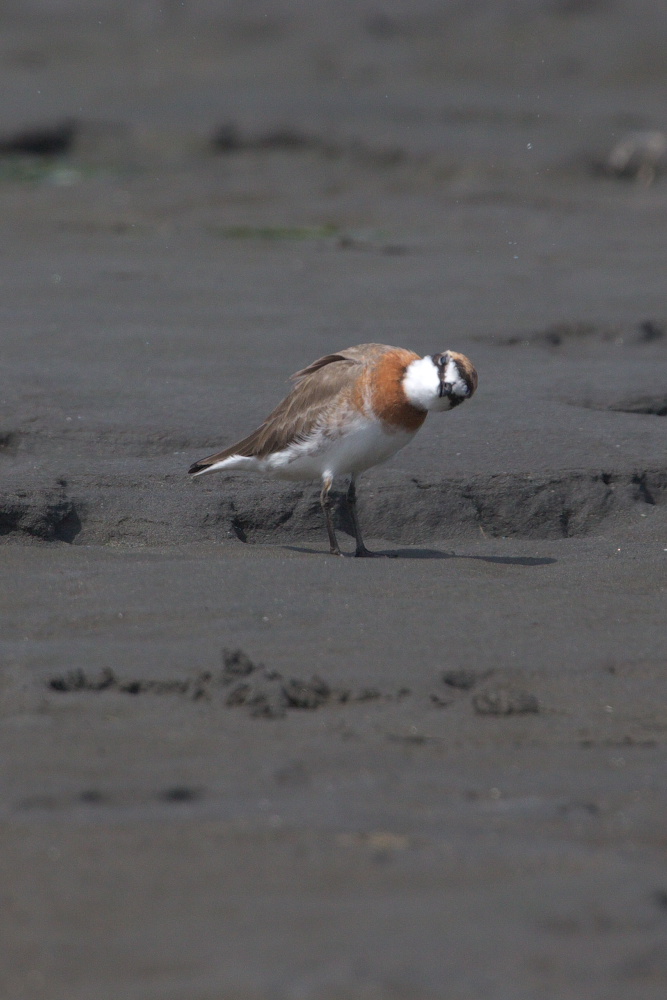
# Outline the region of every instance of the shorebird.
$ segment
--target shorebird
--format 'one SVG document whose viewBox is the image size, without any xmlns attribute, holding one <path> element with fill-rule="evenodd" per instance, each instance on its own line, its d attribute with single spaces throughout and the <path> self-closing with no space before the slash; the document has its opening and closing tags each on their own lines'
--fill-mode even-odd
<svg viewBox="0 0 667 1000">
<path fill-rule="evenodd" d="M 333 525 L 330 492 L 335 476 L 350 475 L 347 500 L 356 542 L 355 557 L 374 556 L 364 544 L 356 511 L 356 478 L 361 472 L 390 458 L 412 439 L 430 411 L 447 411 L 474 395 L 478 380 L 475 368 L 465 355 L 447 350 L 422 357 L 409 350 L 378 344 L 360 344 L 322 357 L 292 376 L 295 386 L 256 430 L 239 442 L 193 464 L 188 472 L 195 477 L 210 472 L 239 470 L 257 472 L 285 480 L 322 480 L 320 499 L 325 519 L 331 554 L 341 555 Z"/>
</svg>

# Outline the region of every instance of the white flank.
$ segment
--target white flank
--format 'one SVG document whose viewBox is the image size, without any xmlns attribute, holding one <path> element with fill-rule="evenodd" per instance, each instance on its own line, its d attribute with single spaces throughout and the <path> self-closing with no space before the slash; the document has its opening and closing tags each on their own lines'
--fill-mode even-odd
<svg viewBox="0 0 667 1000">
<path fill-rule="evenodd" d="M 415 433 L 399 430 L 388 431 L 375 419 L 359 416 L 333 434 L 325 428 L 320 428 L 302 442 L 296 442 L 282 451 L 269 456 L 262 461 L 263 469 L 277 478 L 293 480 L 304 480 L 320 478 L 325 475 L 355 475 L 387 460 L 409 443 Z"/>
</svg>

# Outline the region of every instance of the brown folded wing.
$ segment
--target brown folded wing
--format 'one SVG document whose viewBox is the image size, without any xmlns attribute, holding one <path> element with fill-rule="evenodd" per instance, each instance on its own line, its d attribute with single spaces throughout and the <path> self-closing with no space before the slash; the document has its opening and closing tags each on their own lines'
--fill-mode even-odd
<svg viewBox="0 0 667 1000">
<path fill-rule="evenodd" d="M 222 451 L 196 462 L 188 471 L 193 474 L 234 455 L 262 458 L 282 450 L 291 443 L 306 437 L 338 397 L 342 398 L 350 394 L 364 364 L 375 360 L 383 353 L 391 348 L 376 344 L 354 347 L 319 359 L 291 377 L 297 382 L 294 389 L 284 398 L 262 424 L 247 437 Z"/>
</svg>

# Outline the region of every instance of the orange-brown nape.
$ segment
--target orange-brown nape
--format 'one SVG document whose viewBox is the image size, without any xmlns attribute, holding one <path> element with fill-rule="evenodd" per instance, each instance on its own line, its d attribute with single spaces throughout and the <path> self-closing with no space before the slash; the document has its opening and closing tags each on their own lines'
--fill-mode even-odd
<svg viewBox="0 0 667 1000">
<path fill-rule="evenodd" d="M 375 366 L 365 373 L 365 379 L 370 389 L 371 404 L 377 417 L 394 428 L 414 432 L 420 428 L 426 417 L 427 411 L 414 406 L 406 397 L 402 383 L 407 366 L 412 362 L 419 359 L 419 355 L 409 350 L 397 348 L 382 355 Z"/>
</svg>

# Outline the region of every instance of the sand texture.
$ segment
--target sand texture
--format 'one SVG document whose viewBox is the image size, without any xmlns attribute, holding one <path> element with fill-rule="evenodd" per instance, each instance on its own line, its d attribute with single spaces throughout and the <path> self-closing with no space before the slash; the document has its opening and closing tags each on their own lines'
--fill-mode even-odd
<svg viewBox="0 0 667 1000">
<path fill-rule="evenodd" d="M 663 1000 L 667 993 L 667 283 L 667 179 L 664 155 L 667 14 L 653 2 L 396 3 L 30 3 L 5 4 L 0 15 L 0 227 L 0 361 L 0 998 L 21 1000 Z M 358 481 L 359 513 L 369 547 L 396 558 L 356 561 L 343 481 L 335 486 L 335 519 L 346 558 L 330 558 L 315 484 L 282 484 L 237 474 L 188 480 L 188 465 L 250 432 L 286 393 L 290 374 L 323 354 L 362 342 L 383 342 L 427 353 L 450 348 L 468 354 L 480 372 L 478 394 L 451 414 L 431 415 L 411 446 Z"/>
</svg>

